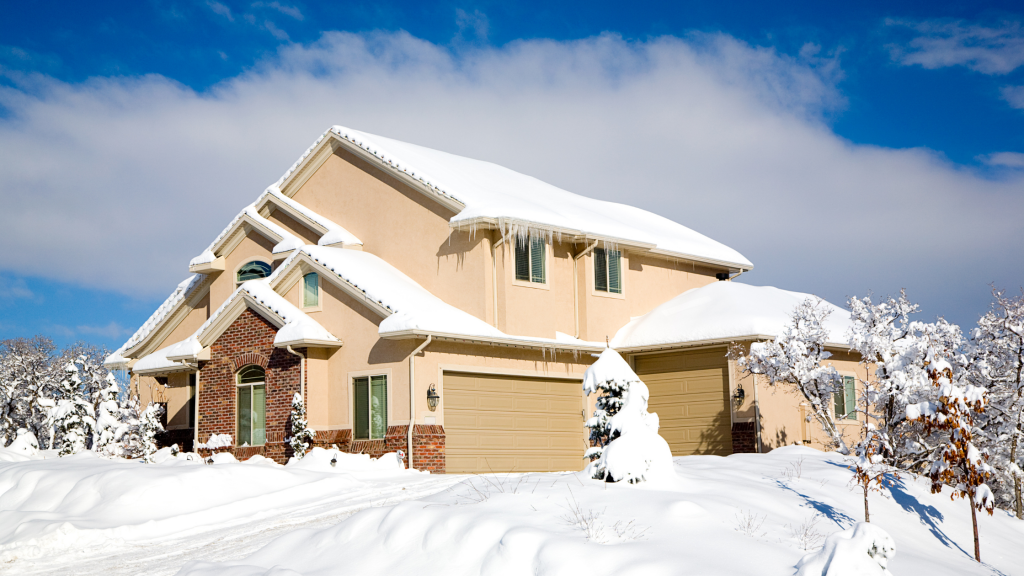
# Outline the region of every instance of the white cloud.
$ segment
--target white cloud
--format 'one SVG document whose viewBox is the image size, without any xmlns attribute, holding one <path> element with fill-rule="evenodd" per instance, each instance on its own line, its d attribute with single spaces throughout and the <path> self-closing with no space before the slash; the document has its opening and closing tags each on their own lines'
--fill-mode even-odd
<svg viewBox="0 0 1024 576">
<path fill-rule="evenodd" d="M 120 338 L 130 334 L 134 331 L 122 326 L 113 320 L 109 324 L 102 326 L 82 325 L 76 326 L 77 333 L 104 337 L 111 340 Z"/>
<path fill-rule="evenodd" d="M 744 280 L 815 292 L 838 302 L 853 294 L 892 292 L 905 285 L 935 313 L 987 300 L 987 282 L 1013 287 L 1024 283 L 1022 252 L 1005 248 L 1023 242 L 1024 182 L 1016 172 L 994 179 L 952 164 L 929 150 L 857 146 L 834 135 L 824 119 L 846 105 L 834 82 L 842 75 L 836 60 L 792 58 L 717 34 L 628 42 L 610 34 L 577 41 L 532 40 L 454 52 L 403 33 L 329 33 L 313 45 L 290 45 L 256 68 L 200 94 L 158 75 L 130 78 L 98 78 L 72 85 L 42 76 L 17 78 L 17 88 L 0 87 L 0 103 L 11 112 L 0 123 L 0 228 L 6 236 L 0 268 L 148 296 L 164 296 L 187 272 L 187 265 L 243 206 L 275 180 L 324 129 L 335 123 L 499 163 L 585 195 L 627 202 L 663 214 L 740 250 L 759 267 Z"/>
<path fill-rule="evenodd" d="M 1024 109 L 1024 86 L 1007 86 L 1001 89 L 1002 98 L 1010 104 L 1013 108 Z"/>
<path fill-rule="evenodd" d="M 995 26 L 986 26 L 958 21 L 936 20 L 913 21 L 899 20 L 887 20 L 886 25 L 912 30 L 917 35 L 905 43 L 891 44 L 889 48 L 893 60 L 904 65 L 918 65 L 930 69 L 952 66 L 964 66 L 985 74 L 1006 74 L 1024 64 L 1024 32 L 1019 21 L 1004 21 Z"/>
<path fill-rule="evenodd" d="M 1000 152 L 983 156 L 979 158 L 982 162 L 991 166 L 1015 168 L 1024 168 L 1024 153 L 1010 152 Z"/>
<path fill-rule="evenodd" d="M 31 299 L 35 296 L 24 280 L 20 278 L 12 278 L 0 273 L 0 303 L 10 300 L 21 299 Z"/>
<path fill-rule="evenodd" d="M 234 17 L 229 7 L 215 0 L 207 0 L 206 4 L 213 12 L 225 18 L 229 21 L 234 22 Z"/>
<path fill-rule="evenodd" d="M 292 5 L 282 4 L 279 2 L 275 1 L 273 2 L 254 2 L 251 6 L 254 8 L 267 8 L 272 9 L 300 21 L 304 20 L 304 16 L 298 7 Z"/>
</svg>

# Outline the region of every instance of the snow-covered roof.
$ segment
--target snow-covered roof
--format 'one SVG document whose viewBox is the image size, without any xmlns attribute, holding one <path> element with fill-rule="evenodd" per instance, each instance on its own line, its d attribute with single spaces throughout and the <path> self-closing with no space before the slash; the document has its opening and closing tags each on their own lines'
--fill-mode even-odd
<svg viewBox="0 0 1024 576">
<path fill-rule="evenodd" d="M 262 216 L 257 211 L 254 203 L 243 209 L 214 240 L 207 249 L 190 261 L 190 266 L 194 266 L 213 262 L 216 258 L 216 252 L 225 241 L 230 237 L 232 233 L 244 220 L 258 228 L 262 228 L 277 244 L 272 248 L 272 253 L 277 254 L 291 251 L 304 244 L 303 240 Z"/>
<path fill-rule="evenodd" d="M 206 276 L 202 274 L 193 274 L 178 284 L 174 291 L 170 295 L 129 339 L 119 348 L 106 358 L 104 364 L 109 368 L 123 368 L 129 360 L 124 355 L 124 353 L 143 341 L 153 330 L 157 328 L 170 313 L 203 282 Z"/>
<path fill-rule="evenodd" d="M 301 253 L 350 286 L 386 315 L 379 327 L 381 337 L 398 337 L 411 334 L 422 335 L 453 336 L 543 347 L 562 348 L 599 349 L 605 347 L 600 343 L 583 341 L 563 334 L 556 334 L 556 338 L 546 338 L 509 335 L 478 318 L 443 301 L 393 266 L 375 255 L 360 251 L 318 246 L 304 246 L 278 269 L 269 281 L 273 286 L 273 278 L 284 274 L 286 270 Z"/>
<path fill-rule="evenodd" d="M 810 294 L 788 291 L 772 287 L 759 287 L 737 282 L 715 282 L 702 287 L 692 289 L 660 305 L 647 314 L 633 319 L 616 333 L 610 344 L 615 350 L 651 348 L 698 342 L 778 336 L 790 323 L 792 313 L 797 306 L 808 298 L 817 298 Z M 852 325 L 849 311 L 822 300 L 832 312 L 823 324 L 830 334 L 829 343 L 842 345 L 848 341 L 847 332 Z"/>
<path fill-rule="evenodd" d="M 280 189 L 326 136 L 333 134 L 352 143 L 378 158 L 386 165 L 422 183 L 439 196 L 459 203 L 465 207 L 450 221 L 453 226 L 474 226 L 481 222 L 494 222 L 503 230 L 530 230 L 583 235 L 591 238 L 636 245 L 680 257 L 719 263 L 737 268 L 750 269 L 754 266 L 737 251 L 666 218 L 635 207 L 581 196 L 493 163 L 467 158 L 334 125 L 271 188 Z"/>
</svg>

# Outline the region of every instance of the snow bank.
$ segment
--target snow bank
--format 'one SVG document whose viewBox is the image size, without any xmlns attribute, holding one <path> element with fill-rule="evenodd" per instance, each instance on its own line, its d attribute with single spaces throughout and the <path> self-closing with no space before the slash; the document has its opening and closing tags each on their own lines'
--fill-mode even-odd
<svg viewBox="0 0 1024 576">
<path fill-rule="evenodd" d="M 797 576 L 893 576 L 886 566 L 895 555 L 895 542 L 886 531 L 876 525 L 862 522 L 850 529 L 835 533 L 828 537 L 822 549 L 801 559 L 797 565 Z"/>
<path fill-rule="evenodd" d="M 0 443 L 0 462 L 19 462 L 27 460 L 41 458 L 38 439 L 30 430 L 22 428 L 17 431 L 16 438 L 5 449 Z"/>
<path fill-rule="evenodd" d="M 808 298 L 817 298 L 809 294 L 787 291 L 772 287 L 758 287 L 740 283 L 720 281 L 690 290 L 660 305 L 647 314 L 633 319 L 618 331 L 610 343 L 611 347 L 618 349 L 656 346 L 699 341 L 738 339 L 751 336 L 778 336 L 789 325 L 794 309 Z M 831 313 L 824 324 L 830 335 L 830 342 L 840 344 L 847 342 L 847 332 L 852 326 L 849 311 L 825 302 Z"/>
<path fill-rule="evenodd" d="M 403 459 L 405 454 L 397 453 L 387 453 L 375 459 L 366 454 L 354 454 L 314 447 L 301 459 L 290 459 L 287 465 L 290 469 L 322 471 L 367 472 L 382 472 L 387 473 L 406 470 Z M 420 473 L 413 469 L 412 473 Z"/>
<path fill-rule="evenodd" d="M 225 447 L 231 447 L 234 445 L 232 436 L 228 434 L 211 434 L 209 440 L 197 444 L 197 448 L 214 450 L 215 449 Z"/>
<path fill-rule="evenodd" d="M 613 241 L 619 240 L 647 245 L 664 252 L 730 264 L 749 269 L 753 265 L 735 250 L 668 219 L 635 207 L 592 199 L 563 190 L 534 178 L 492 163 L 471 159 L 334 125 L 329 131 L 363 148 L 391 167 L 421 182 L 439 194 L 456 200 L 466 207 L 450 220 L 453 225 L 470 224 L 482 220 L 498 221 L 502 228 L 524 228 L 578 233 Z M 290 170 L 275 186 L 279 186 L 291 174 Z"/>
</svg>

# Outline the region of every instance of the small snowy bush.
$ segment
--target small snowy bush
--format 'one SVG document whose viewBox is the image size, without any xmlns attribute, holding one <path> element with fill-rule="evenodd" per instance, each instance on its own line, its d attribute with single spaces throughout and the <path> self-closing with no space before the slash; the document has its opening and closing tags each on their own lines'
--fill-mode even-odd
<svg viewBox="0 0 1024 576">
<path fill-rule="evenodd" d="M 657 414 L 647 413 L 649 390 L 617 352 L 608 347 L 587 371 L 584 378 L 584 389 L 587 394 L 600 394 L 594 416 L 587 422 L 593 442 L 599 444 L 587 450 L 585 457 L 595 458 L 588 467 L 591 477 L 612 482 L 626 481 L 630 483 L 670 477 L 674 474 L 670 447 L 658 433 L 659 421 Z"/>
<path fill-rule="evenodd" d="M 304 405 L 303 399 L 299 393 L 295 393 L 292 400 L 291 425 L 291 435 L 289 439 L 289 443 L 294 453 L 295 458 L 302 459 L 312 444 L 314 437 L 314 432 L 307 427 L 306 411 Z"/>
<path fill-rule="evenodd" d="M 895 544 L 892 538 L 882 529 L 870 523 L 858 523 L 853 528 L 830 535 L 821 550 L 803 557 L 797 564 L 796 576 L 892 576 L 887 567 L 888 562 L 895 556 Z"/>
</svg>

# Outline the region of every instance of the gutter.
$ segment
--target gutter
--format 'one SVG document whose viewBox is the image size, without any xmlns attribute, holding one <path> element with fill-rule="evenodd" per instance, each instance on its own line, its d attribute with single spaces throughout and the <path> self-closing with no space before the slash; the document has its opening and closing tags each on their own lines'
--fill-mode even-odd
<svg viewBox="0 0 1024 576">
<path fill-rule="evenodd" d="M 415 359 L 416 355 L 423 351 L 432 341 L 433 337 L 428 335 L 425 341 L 410 354 L 409 361 L 409 392 L 410 414 L 409 424 L 407 430 L 408 469 L 413 471 L 413 431 L 415 419 Z"/>
<path fill-rule="evenodd" d="M 735 342 L 760 341 L 772 341 L 778 336 L 761 334 L 743 335 L 724 338 L 668 343 L 615 348 L 620 354 L 633 354 L 683 348 L 704 347 L 729 344 Z M 849 343 L 825 342 L 824 347 L 829 350 L 846 352 L 850 350 Z"/>
<path fill-rule="evenodd" d="M 577 268 L 577 264 L 580 259 L 585 256 L 595 248 L 599 240 L 595 240 L 594 243 L 585 249 L 579 254 L 575 256 L 573 262 L 574 314 L 575 330 L 574 337 L 579 338 L 580 334 L 579 303 L 578 275 Z"/>
<path fill-rule="evenodd" d="M 561 350 L 584 352 L 600 352 L 606 347 L 602 344 L 561 342 L 553 340 L 549 341 L 542 341 L 521 339 L 510 337 L 475 336 L 462 334 L 445 333 L 415 329 L 379 334 L 381 338 L 389 340 L 399 340 L 431 336 L 437 340 L 444 340 L 522 348 Z"/>
</svg>

